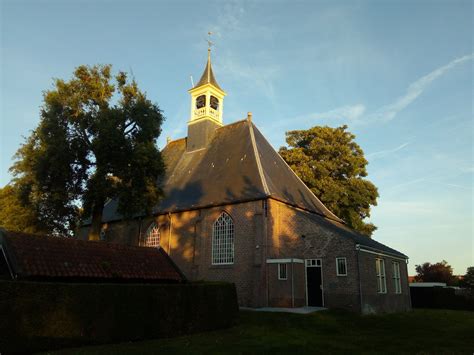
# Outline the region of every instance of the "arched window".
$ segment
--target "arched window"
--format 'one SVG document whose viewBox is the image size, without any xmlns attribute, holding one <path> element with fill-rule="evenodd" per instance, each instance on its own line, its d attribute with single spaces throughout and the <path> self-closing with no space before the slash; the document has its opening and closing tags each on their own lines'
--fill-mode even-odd
<svg viewBox="0 0 474 355">
<path fill-rule="evenodd" d="M 198 109 L 206 106 L 206 97 L 205 95 L 201 95 L 196 98 L 196 109 Z"/>
<path fill-rule="evenodd" d="M 219 101 L 216 97 L 212 96 L 210 98 L 210 107 L 215 110 L 218 110 L 219 106 Z"/>
<path fill-rule="evenodd" d="M 212 234 L 212 264 L 216 265 L 229 264 L 234 264 L 234 225 L 231 217 L 227 213 L 223 212 L 215 222 L 214 222 Z"/>
<path fill-rule="evenodd" d="M 150 247 L 154 247 L 159 248 L 160 246 L 160 233 L 158 225 L 156 223 L 152 223 L 149 227 L 146 232 L 145 239 L 143 245 L 143 246 Z"/>
</svg>

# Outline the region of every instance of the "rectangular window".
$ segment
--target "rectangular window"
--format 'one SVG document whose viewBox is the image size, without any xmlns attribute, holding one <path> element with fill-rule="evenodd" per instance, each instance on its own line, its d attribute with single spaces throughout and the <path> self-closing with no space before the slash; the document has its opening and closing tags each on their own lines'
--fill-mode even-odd
<svg viewBox="0 0 474 355">
<path fill-rule="evenodd" d="M 384 260 L 382 259 L 376 259 L 376 266 L 377 286 L 377 292 L 380 293 L 385 293 L 387 292 L 386 287 L 386 282 L 385 267 Z"/>
<path fill-rule="evenodd" d="M 400 270 L 400 266 L 398 262 L 394 262 L 392 263 L 393 269 L 393 278 L 395 293 L 399 294 L 402 293 L 401 286 Z"/>
<path fill-rule="evenodd" d="M 278 263 L 278 279 L 281 280 L 287 280 L 287 264 Z"/>
<path fill-rule="evenodd" d="M 347 276 L 347 262 L 345 257 L 338 257 L 340 258 L 336 258 L 336 262 L 337 276 Z"/>
</svg>

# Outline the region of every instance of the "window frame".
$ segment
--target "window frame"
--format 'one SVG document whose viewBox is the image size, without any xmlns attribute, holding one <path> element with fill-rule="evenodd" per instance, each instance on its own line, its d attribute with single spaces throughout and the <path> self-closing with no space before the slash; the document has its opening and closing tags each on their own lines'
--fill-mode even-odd
<svg viewBox="0 0 474 355">
<path fill-rule="evenodd" d="M 377 258 L 375 259 L 376 263 L 376 269 L 377 289 L 377 293 L 380 294 L 386 294 L 387 292 L 386 277 L 385 264 L 385 260 L 381 258 Z"/>
<path fill-rule="evenodd" d="M 157 222 L 152 222 L 148 227 L 145 233 L 145 237 L 142 243 L 142 246 L 146 247 L 157 248 L 161 248 L 161 232 L 160 227 Z M 157 235 L 158 236 L 152 237 L 157 241 L 157 245 L 152 242 L 150 242 L 150 237 L 151 233 L 155 233 L 156 231 Z"/>
<path fill-rule="evenodd" d="M 348 275 L 347 268 L 347 258 L 345 257 L 336 257 L 336 275 L 339 276 L 346 276 Z M 339 266 L 339 260 L 343 260 L 344 262 L 344 269 L 345 273 L 340 273 Z"/>
<path fill-rule="evenodd" d="M 211 251 L 211 265 L 215 266 L 228 265 L 233 265 L 235 262 L 235 225 L 232 218 L 229 213 L 223 211 L 219 216 L 214 222 L 212 226 Z M 229 235 L 217 236 L 216 237 L 216 233 L 222 233 L 220 232 L 229 233 Z M 215 238 L 224 238 L 224 240 L 218 240 Z M 223 220 L 224 225 L 218 223 Z M 229 250 L 225 250 L 227 243 Z M 223 254 L 223 253 L 230 253 L 227 255 Z M 230 242 L 226 240 L 229 238 Z"/>
<path fill-rule="evenodd" d="M 398 262 L 393 261 L 392 264 L 392 277 L 394 284 L 395 293 L 397 294 L 401 294 L 402 292 L 401 282 L 400 269 L 400 263 Z"/>
<path fill-rule="evenodd" d="M 278 280 L 288 280 L 288 270 L 287 263 L 278 263 Z M 284 277 L 282 277 L 282 271 L 284 271 Z M 282 267 L 283 266 L 285 267 Z"/>
</svg>

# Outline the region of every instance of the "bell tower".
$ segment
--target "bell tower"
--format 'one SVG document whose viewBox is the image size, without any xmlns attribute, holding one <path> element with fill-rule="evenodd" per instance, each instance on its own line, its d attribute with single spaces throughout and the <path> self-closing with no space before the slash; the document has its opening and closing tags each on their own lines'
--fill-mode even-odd
<svg viewBox="0 0 474 355">
<path fill-rule="evenodd" d="M 196 86 L 189 90 L 191 97 L 191 103 L 190 118 L 188 125 L 187 150 L 190 151 L 205 148 L 212 138 L 215 130 L 223 125 L 223 99 L 226 94 L 217 83 L 213 73 L 211 62 L 211 49 L 209 45 L 207 63 L 204 71 L 199 81 Z"/>
</svg>

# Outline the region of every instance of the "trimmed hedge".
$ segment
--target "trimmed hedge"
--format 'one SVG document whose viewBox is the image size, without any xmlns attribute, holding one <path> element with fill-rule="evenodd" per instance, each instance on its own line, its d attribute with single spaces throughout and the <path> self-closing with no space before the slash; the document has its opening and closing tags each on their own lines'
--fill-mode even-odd
<svg viewBox="0 0 474 355">
<path fill-rule="evenodd" d="M 474 299 L 460 295 L 456 295 L 454 288 L 432 287 L 410 287 L 410 291 L 412 306 L 414 308 L 434 308 L 443 309 L 466 310 L 474 311 Z"/>
<path fill-rule="evenodd" d="M 105 343 L 111 343 L 167 337 L 229 327 L 236 323 L 238 315 L 238 306 L 235 285 L 225 283 L 151 284 L 79 284 L 8 281 L 0 281 L 0 353 L 21 352 L 29 352 L 75 346 Z"/>
</svg>

